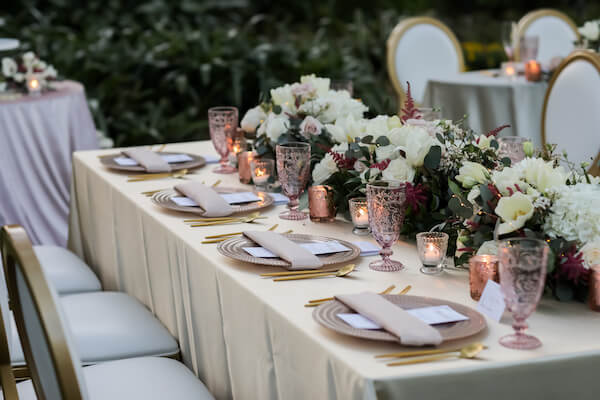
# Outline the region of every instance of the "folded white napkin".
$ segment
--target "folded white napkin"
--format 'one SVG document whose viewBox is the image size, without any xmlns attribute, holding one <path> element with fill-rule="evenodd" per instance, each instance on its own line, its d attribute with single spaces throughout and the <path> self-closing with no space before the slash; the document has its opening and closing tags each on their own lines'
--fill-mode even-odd
<svg viewBox="0 0 600 400">
<path fill-rule="evenodd" d="M 177 184 L 174 189 L 189 198 L 195 201 L 205 212 L 202 216 L 211 217 L 218 217 L 231 215 L 233 212 L 232 206 L 220 195 L 210 187 L 198 182 L 187 182 L 185 183 Z"/>
<path fill-rule="evenodd" d="M 139 164 L 144 167 L 146 171 L 150 173 L 161 172 L 170 172 L 171 168 L 167 162 L 158 154 L 152 151 L 145 148 L 139 147 L 135 148 L 131 148 L 123 151 L 123 155 L 124 154 L 134 160 Z"/>
<path fill-rule="evenodd" d="M 368 318 L 382 327 L 390 333 L 398 337 L 401 344 L 409 346 L 439 345 L 442 341 L 442 337 L 438 331 L 429 325 L 405 311 L 400 307 L 390 302 L 380 295 L 375 293 L 365 292 L 360 294 L 342 295 L 334 296 L 340 301 L 347 306 L 362 315 Z"/>
<path fill-rule="evenodd" d="M 292 265 L 286 269 L 292 270 L 303 269 L 316 269 L 322 267 L 323 265 L 319 258 L 308 250 L 293 242 L 280 234 L 270 231 L 245 231 L 244 235 L 263 247 L 267 249 L 281 258 L 287 261 Z"/>
</svg>

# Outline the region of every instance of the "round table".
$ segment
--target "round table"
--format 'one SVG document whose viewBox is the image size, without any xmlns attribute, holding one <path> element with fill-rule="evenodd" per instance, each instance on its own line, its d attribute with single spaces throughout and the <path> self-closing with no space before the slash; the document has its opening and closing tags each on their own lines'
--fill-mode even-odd
<svg viewBox="0 0 600 400">
<path fill-rule="evenodd" d="M 35 244 L 52 244 L 65 246 L 67 239 L 71 175 L 72 171 L 71 159 L 73 151 L 94 149 L 98 148 L 96 130 L 87 103 L 83 86 L 77 82 L 65 81 L 54 84 L 55 90 L 38 96 L 16 95 L 0 97 L 0 130 L 2 134 L 0 150 L 0 226 L 6 224 L 20 224 L 25 228 Z"/>
<path fill-rule="evenodd" d="M 544 97 L 546 92 L 547 82 L 529 82 L 522 76 L 512 78 L 501 76 L 494 70 L 486 70 L 454 74 L 429 80 L 425 90 L 424 105 L 432 107 L 442 107 L 442 116 L 448 119 L 457 120 L 467 115 L 466 125 L 477 132 L 484 134 L 501 125 L 510 124 L 510 128 L 505 129 L 499 136 L 515 135 L 531 139 L 536 147 L 541 146 L 541 120 Z"/>
</svg>

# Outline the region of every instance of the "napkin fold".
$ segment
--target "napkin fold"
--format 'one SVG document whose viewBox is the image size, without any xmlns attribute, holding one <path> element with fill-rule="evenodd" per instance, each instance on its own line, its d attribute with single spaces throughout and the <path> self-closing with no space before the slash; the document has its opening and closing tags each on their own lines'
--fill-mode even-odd
<svg viewBox="0 0 600 400">
<path fill-rule="evenodd" d="M 219 217 L 231 215 L 233 213 L 233 209 L 230 204 L 227 203 L 223 197 L 210 187 L 198 182 L 188 182 L 175 185 L 174 189 L 189 198 L 195 201 L 205 212 L 202 216 L 211 217 Z"/>
<path fill-rule="evenodd" d="M 323 265 L 320 259 L 309 251 L 280 234 L 270 231 L 244 231 L 244 235 L 261 246 L 267 249 L 281 258 L 289 262 L 291 266 L 286 268 L 289 270 L 308 269 L 316 269 L 322 267 Z"/>
<path fill-rule="evenodd" d="M 417 318 L 411 315 L 398 306 L 376 293 L 365 292 L 360 294 L 340 295 L 334 297 L 347 306 L 365 317 L 370 319 L 398 338 L 401 344 L 410 346 L 439 345 L 442 341 L 442 337 L 438 331 L 429 325 Z"/>
<path fill-rule="evenodd" d="M 137 147 L 129 149 L 123 151 L 123 155 L 124 154 L 134 160 L 139 164 L 144 167 L 146 171 L 150 173 L 163 172 L 170 172 L 171 168 L 167 162 L 157 153 L 142 147 Z"/>
</svg>

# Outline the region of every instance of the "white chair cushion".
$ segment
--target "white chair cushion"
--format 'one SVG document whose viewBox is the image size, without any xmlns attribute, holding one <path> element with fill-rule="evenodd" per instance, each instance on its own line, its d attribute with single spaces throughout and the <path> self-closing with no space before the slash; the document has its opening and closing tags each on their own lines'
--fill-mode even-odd
<svg viewBox="0 0 600 400">
<path fill-rule="evenodd" d="M 179 350 L 177 343 L 167 330 L 143 305 L 133 298 L 123 293 L 115 292 L 94 292 L 64 296 L 60 298 L 65 317 L 83 365 L 87 365 L 105 361 L 144 356 L 164 356 L 177 354 Z M 11 358 L 13 366 L 25 365 L 23 352 L 16 329 L 16 324 L 12 321 L 12 333 Z"/>
<path fill-rule="evenodd" d="M 54 287 L 59 295 L 74 293 L 101 291 L 101 283 L 89 267 L 79 258 L 67 249 L 58 246 L 42 245 L 33 247 L 36 255 L 47 279 Z"/>
<path fill-rule="evenodd" d="M 85 379 L 90 400 L 201 400 L 214 398 L 199 379 L 194 376 L 183 364 L 171 359 L 151 357 L 144 357 L 105 363 L 87 367 L 83 369 Z M 30 380 L 17 385 L 20 400 L 33 400 L 37 398 Z"/>
<path fill-rule="evenodd" d="M 591 162 L 600 149 L 600 72 L 589 62 L 585 60 L 575 60 L 566 66 L 557 78 L 552 88 L 547 101 L 545 117 L 545 137 L 546 143 L 558 144 L 558 149 L 567 151 L 569 160 L 578 164 L 584 161 Z"/>
<path fill-rule="evenodd" d="M 577 38 L 576 33 L 569 24 L 560 18 L 553 16 L 543 16 L 532 22 L 527 28 L 525 32 L 525 36 L 539 36 L 539 42 L 537 60 L 543 63 L 548 63 L 554 57 L 566 57 L 570 52 L 574 50 L 574 42 Z"/>
</svg>

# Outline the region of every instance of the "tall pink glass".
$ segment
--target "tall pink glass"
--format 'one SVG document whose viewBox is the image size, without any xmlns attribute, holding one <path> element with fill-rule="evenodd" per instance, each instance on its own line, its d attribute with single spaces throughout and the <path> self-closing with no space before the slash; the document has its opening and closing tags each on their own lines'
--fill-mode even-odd
<svg viewBox="0 0 600 400">
<path fill-rule="evenodd" d="M 302 220 L 308 218 L 307 214 L 298 210 L 299 203 L 298 198 L 303 192 L 308 182 L 310 171 L 310 163 L 311 149 L 310 144 L 299 142 L 292 142 L 285 144 L 277 145 L 276 149 L 277 171 L 283 192 L 290 200 L 287 206 L 289 210 L 281 213 L 280 218 L 288 220 Z"/>
<path fill-rule="evenodd" d="M 515 333 L 501 337 L 499 343 L 506 347 L 517 349 L 533 349 L 541 346 L 541 341 L 533 336 L 523 333 L 528 326 L 526 320 L 536 308 L 542 294 L 545 282 L 546 270 L 549 248 L 546 242 L 541 240 L 524 238 L 502 240 L 499 244 L 498 251 L 500 283 L 507 309 L 512 312 L 514 322 L 513 326 Z"/>
<path fill-rule="evenodd" d="M 398 182 L 376 181 L 367 185 L 366 189 L 369 223 L 373 235 L 376 240 L 382 247 L 380 253 L 382 260 L 374 261 L 369 264 L 369 268 L 379 271 L 385 271 L 389 272 L 402 270 L 404 266 L 401 262 L 389 259 L 393 252 L 390 247 L 399 239 L 400 233 L 404 220 L 406 205 L 406 184 Z"/>
<path fill-rule="evenodd" d="M 208 110 L 209 129 L 212 142 L 216 150 L 221 157 L 219 166 L 212 171 L 216 173 L 227 174 L 234 173 L 238 170 L 230 165 L 228 155 L 231 150 L 236 133 L 237 135 L 238 117 L 238 109 L 235 107 L 223 107 L 213 107 Z"/>
</svg>

